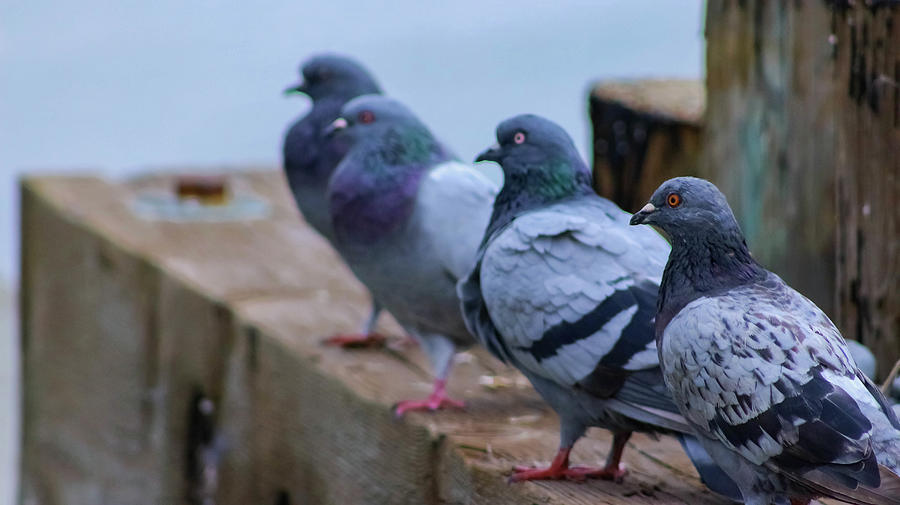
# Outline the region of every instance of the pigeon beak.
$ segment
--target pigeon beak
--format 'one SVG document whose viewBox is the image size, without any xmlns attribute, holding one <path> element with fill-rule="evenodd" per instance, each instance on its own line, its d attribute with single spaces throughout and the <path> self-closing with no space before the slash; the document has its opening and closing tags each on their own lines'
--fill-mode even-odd
<svg viewBox="0 0 900 505">
<path fill-rule="evenodd" d="M 284 94 L 287 95 L 304 94 L 308 94 L 308 92 L 305 81 L 287 88 L 284 90 Z"/>
<path fill-rule="evenodd" d="M 651 203 L 647 203 L 645 206 L 631 217 L 630 221 L 630 225 L 649 224 L 649 219 L 652 214 L 656 211 L 656 207 Z"/>
<path fill-rule="evenodd" d="M 502 152 L 499 144 L 496 143 L 490 147 L 486 150 L 479 154 L 475 161 L 475 162 L 490 161 L 494 162 L 499 163 L 501 156 Z"/>
<path fill-rule="evenodd" d="M 341 117 L 339 117 L 334 121 L 325 129 L 324 134 L 327 137 L 332 137 L 340 131 L 347 129 L 348 124 L 347 120 Z"/>
</svg>

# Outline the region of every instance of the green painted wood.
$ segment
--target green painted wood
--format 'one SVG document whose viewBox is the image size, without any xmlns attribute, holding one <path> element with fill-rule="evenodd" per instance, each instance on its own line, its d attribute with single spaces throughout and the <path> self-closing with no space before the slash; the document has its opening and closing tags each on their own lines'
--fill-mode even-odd
<svg viewBox="0 0 900 505">
<path fill-rule="evenodd" d="M 857 339 L 873 348 L 880 361 L 880 373 L 885 375 L 900 353 L 900 231 L 896 199 L 900 189 L 900 112 L 897 83 L 900 72 L 900 5 L 896 2 L 864 2 L 816 1 L 775 2 L 759 0 L 710 0 L 706 16 L 707 58 L 707 109 L 702 174 L 720 186 L 728 198 L 754 252 L 760 261 L 827 311 L 848 338 Z"/>
</svg>

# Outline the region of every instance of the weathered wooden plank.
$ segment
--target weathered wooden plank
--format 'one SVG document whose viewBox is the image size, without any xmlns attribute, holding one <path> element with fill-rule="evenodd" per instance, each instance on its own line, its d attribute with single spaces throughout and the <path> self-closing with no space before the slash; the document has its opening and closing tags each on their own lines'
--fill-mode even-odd
<svg viewBox="0 0 900 505">
<path fill-rule="evenodd" d="M 897 202 L 900 195 L 900 2 L 870 10 L 863 4 L 833 12 L 836 44 L 834 81 L 839 105 L 835 152 L 837 228 L 836 233 L 836 284 L 837 296 L 836 319 L 846 335 L 870 346 L 879 360 L 879 373 L 883 378 L 900 355 L 900 213 Z"/>
<path fill-rule="evenodd" d="M 601 195 L 611 199 L 624 209 L 634 211 L 642 206 L 659 184 L 672 177 L 696 174 L 701 148 L 702 120 L 705 96 L 702 82 L 698 80 L 646 80 L 602 81 L 593 86 L 589 97 L 590 115 L 593 128 L 593 167 L 596 188 Z"/>
<path fill-rule="evenodd" d="M 302 225 L 277 173 L 232 175 L 235 185 L 267 198 L 274 210 L 265 220 L 233 223 L 171 223 L 142 221 L 129 213 L 128 202 L 139 189 L 169 186 L 165 177 L 114 184 L 91 178 L 38 178 L 25 181 L 23 191 L 25 413 L 23 498 L 44 504 L 159 503 L 423 503 L 716 503 L 700 484 L 676 442 L 637 437 L 624 459 L 633 472 L 623 485 L 605 482 L 507 485 L 504 478 L 512 464 L 550 459 L 557 445 L 557 419 L 527 385 L 491 390 L 479 385 L 479 377 L 499 373 L 512 384 L 525 382 L 478 349 L 466 354 L 454 373 L 451 391 L 470 400 L 467 411 L 393 418 L 389 406 L 402 398 L 427 393 L 430 379 L 417 349 L 347 352 L 321 346 L 318 340 L 330 332 L 355 329 L 366 309 L 366 296 L 324 241 Z M 597 429 L 576 447 L 574 461 L 595 464 L 604 460 L 610 437 Z M 395 334 L 398 328 L 387 318 L 381 328 Z"/>
<path fill-rule="evenodd" d="M 900 135 L 897 78 L 900 67 L 900 2 L 783 2 L 722 0 L 707 2 L 707 107 L 703 175 L 714 181 L 727 195 L 755 254 L 766 265 L 822 307 L 836 321 L 845 336 L 868 344 L 879 358 L 881 375 L 900 357 L 900 254 L 896 200 L 900 170 Z"/>
</svg>

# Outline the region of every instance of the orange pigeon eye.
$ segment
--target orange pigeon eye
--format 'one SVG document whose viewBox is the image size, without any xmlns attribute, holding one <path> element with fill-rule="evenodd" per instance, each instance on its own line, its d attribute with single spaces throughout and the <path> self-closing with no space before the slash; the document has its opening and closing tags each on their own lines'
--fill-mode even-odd
<svg viewBox="0 0 900 505">
<path fill-rule="evenodd" d="M 670 193 L 667 198 L 667 203 L 672 209 L 677 207 L 682 204 L 682 199 L 680 195 L 676 193 Z"/>
<path fill-rule="evenodd" d="M 520 144 L 524 143 L 525 139 L 525 134 L 522 132 L 516 132 L 513 139 L 516 144 Z"/>
<path fill-rule="evenodd" d="M 374 113 L 368 110 L 366 110 L 359 113 L 358 118 L 360 123 L 367 124 L 374 122 L 375 118 Z"/>
</svg>

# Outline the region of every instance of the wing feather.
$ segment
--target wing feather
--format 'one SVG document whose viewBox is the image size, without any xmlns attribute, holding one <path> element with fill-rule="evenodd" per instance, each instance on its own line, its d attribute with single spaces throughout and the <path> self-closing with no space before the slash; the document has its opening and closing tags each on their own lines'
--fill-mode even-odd
<svg viewBox="0 0 900 505">
<path fill-rule="evenodd" d="M 416 213 L 421 222 L 421 227 L 433 244 L 439 260 L 450 275 L 457 281 L 466 275 L 472 266 L 491 214 L 493 201 L 498 189 L 496 185 L 471 166 L 454 161 L 439 165 L 431 170 L 423 181 L 418 196 Z M 454 233 L 446 232 L 454 229 Z"/>
<path fill-rule="evenodd" d="M 701 298 L 688 304 L 670 322 L 662 333 L 661 354 L 665 376 L 681 411 L 699 433 L 712 437 L 755 464 L 766 466 L 802 484 L 821 487 L 823 482 L 810 480 L 814 471 L 848 487 L 879 487 L 880 471 L 871 439 L 873 425 L 864 412 L 881 405 L 863 382 L 837 329 L 817 307 L 773 276 L 765 283 L 737 288 L 725 294 Z"/>
<path fill-rule="evenodd" d="M 474 312 L 467 316 L 473 327 L 490 328 L 492 334 L 480 336 L 498 356 L 562 385 L 591 384 L 590 376 L 602 362 L 609 370 L 630 371 L 656 367 L 658 362 L 651 327 L 659 279 L 668 253 L 668 244 L 654 232 L 652 238 L 627 226 L 628 214 L 597 198 L 582 202 L 567 202 L 520 216 L 505 228 L 496 232 L 483 249 L 477 269 L 467 280 L 471 288 L 477 283 L 479 299 L 477 305 L 482 316 L 490 317 L 490 324 L 474 324 Z M 645 253 L 648 244 L 660 252 L 654 257 Z M 630 256 L 642 257 L 641 261 L 625 260 Z"/>
</svg>

